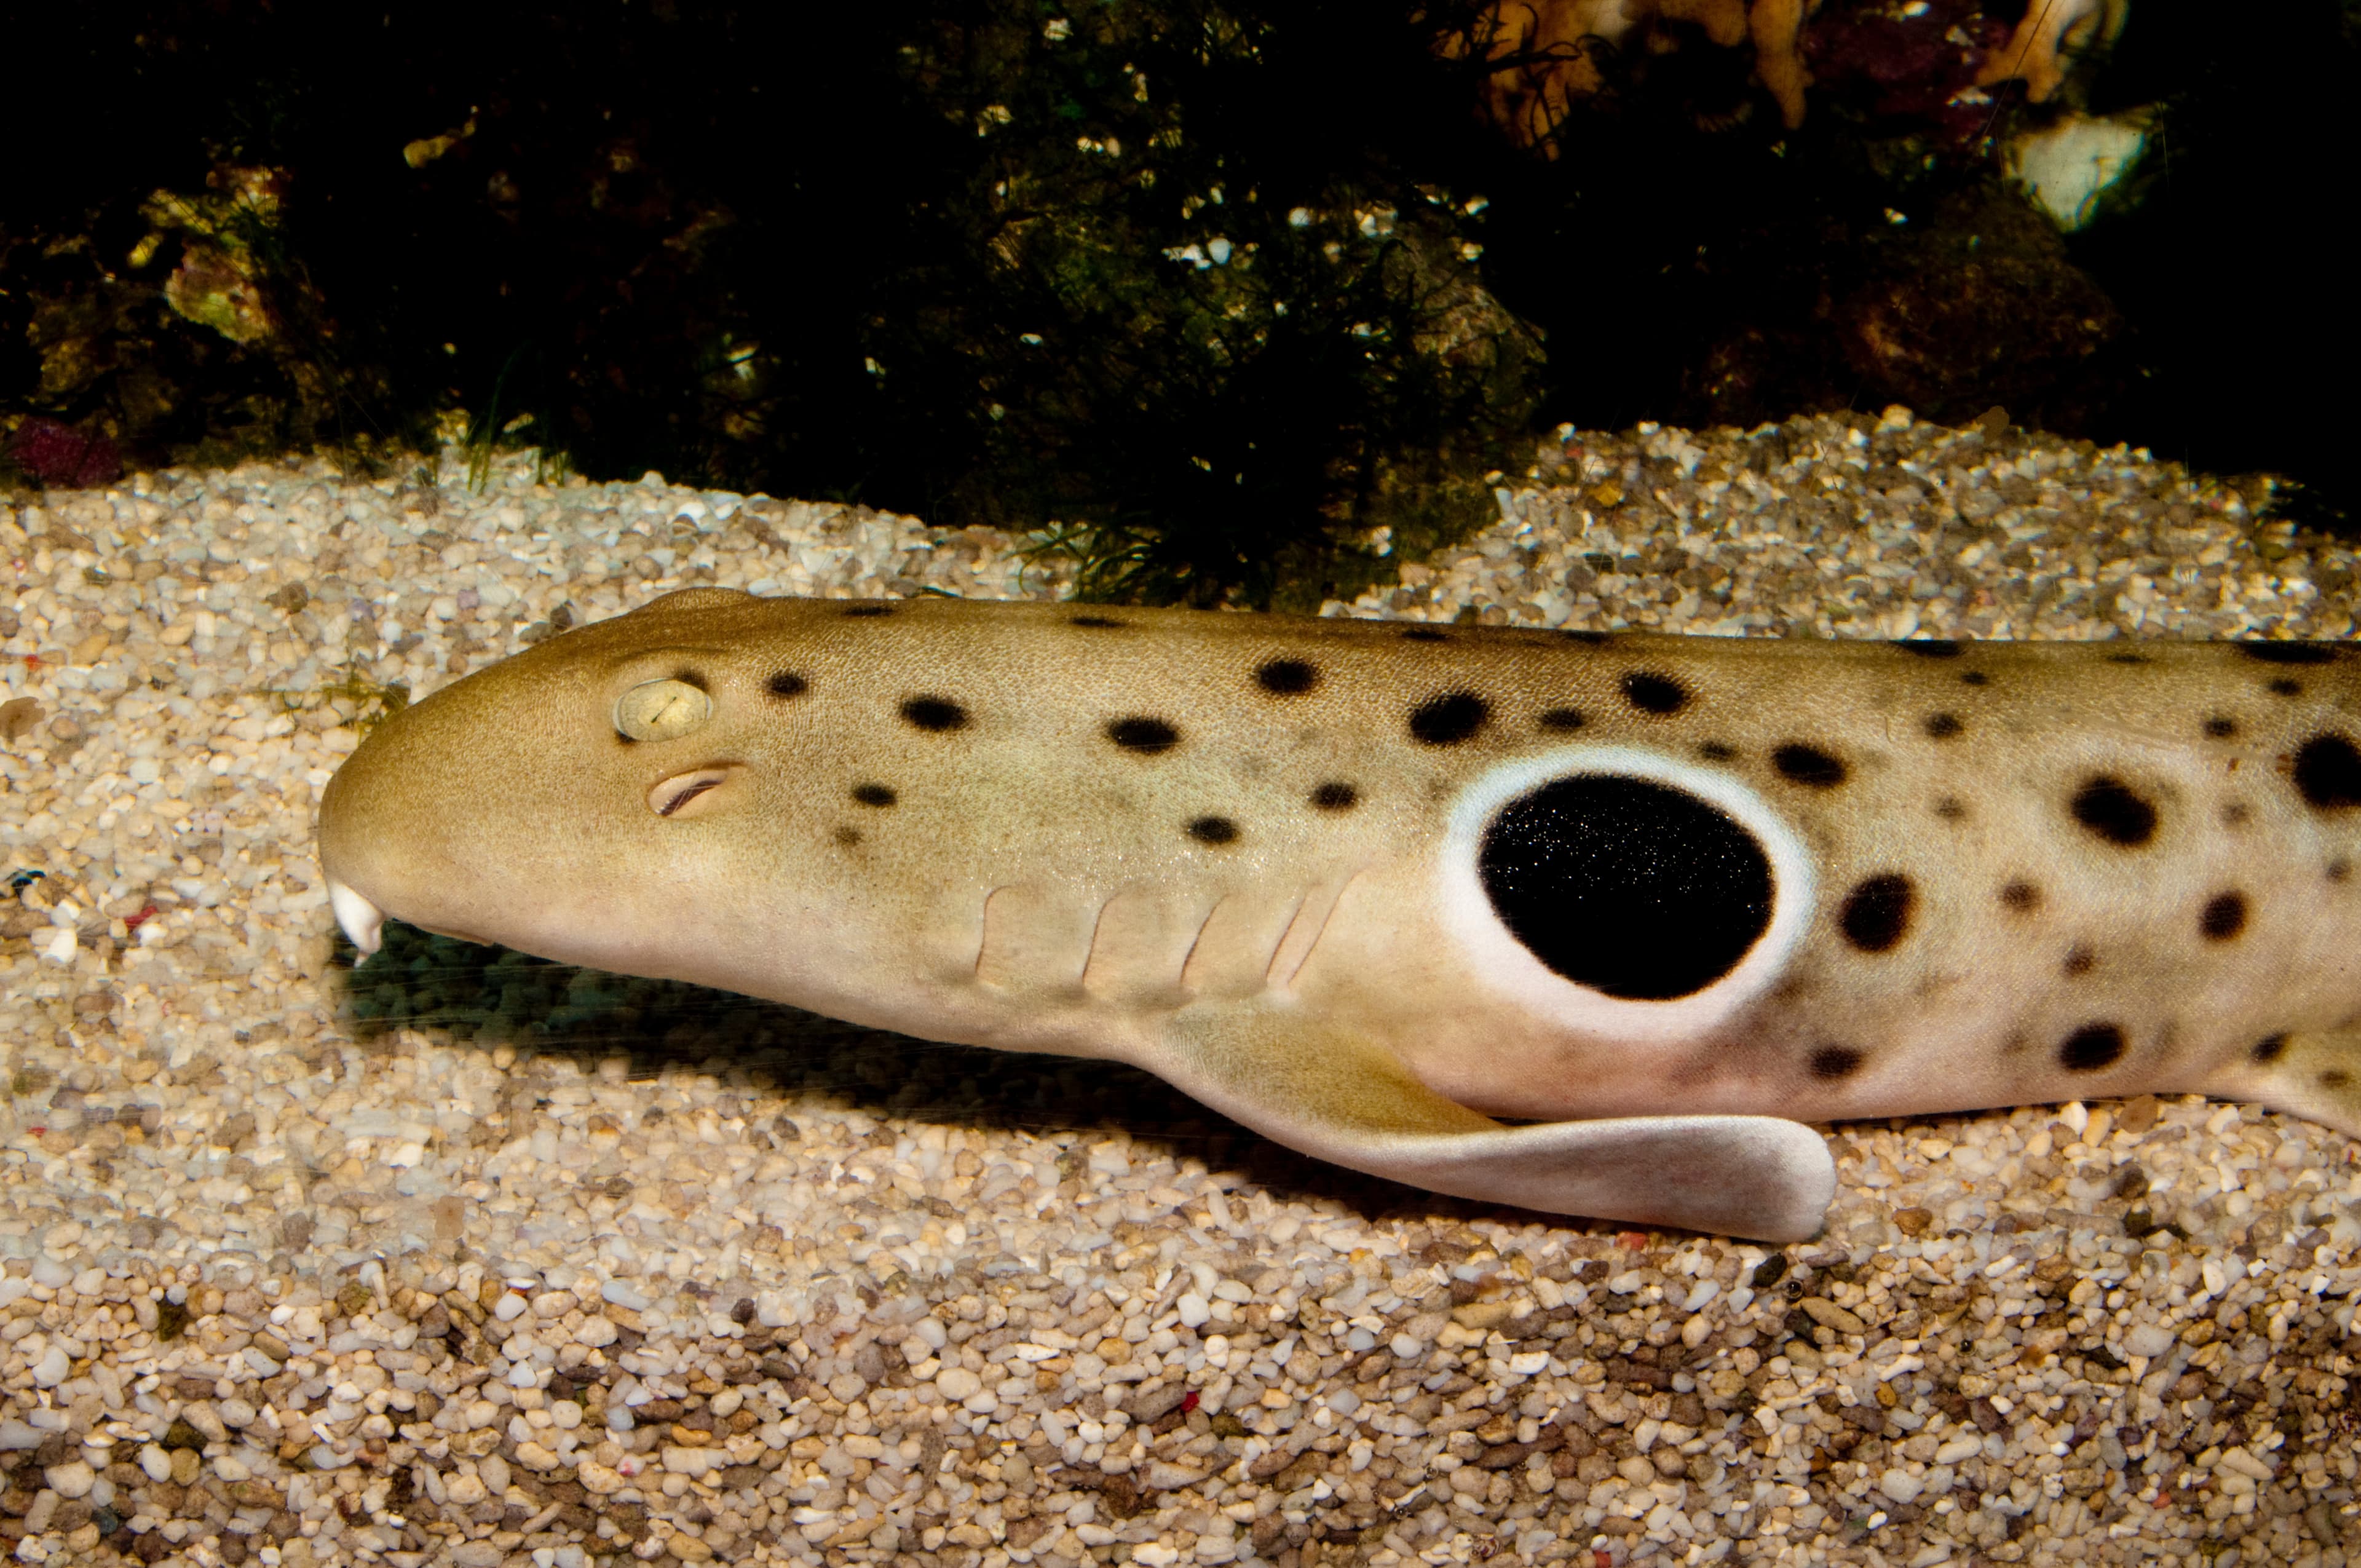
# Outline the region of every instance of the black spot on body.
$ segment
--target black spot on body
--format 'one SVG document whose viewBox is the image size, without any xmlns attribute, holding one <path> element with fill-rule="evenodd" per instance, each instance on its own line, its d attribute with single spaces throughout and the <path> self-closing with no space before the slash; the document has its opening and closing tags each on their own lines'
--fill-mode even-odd
<svg viewBox="0 0 2361 1568">
<path fill-rule="evenodd" d="M 2234 642 L 2232 646 L 2244 656 L 2266 663 L 2288 665 L 2314 665 L 2331 663 L 2339 656 L 2335 646 L 2316 642 L 2249 641 Z"/>
<path fill-rule="evenodd" d="M 1928 716 L 1923 722 L 1924 732 L 1932 740 L 1948 740 L 1957 738 L 1963 732 L 1963 723 L 1957 716 L 1948 713 L 1938 713 Z"/>
<path fill-rule="evenodd" d="M 938 696 L 923 695 L 906 699 L 901 706 L 901 716 L 911 725 L 929 732 L 950 732 L 965 728 L 971 720 L 966 709 L 957 702 Z"/>
<path fill-rule="evenodd" d="M 862 834 L 858 828 L 846 825 L 837 827 L 833 831 L 833 840 L 840 846 L 852 847 L 859 845 L 862 840 Z"/>
<path fill-rule="evenodd" d="M 2145 845 L 2155 835 L 2158 820 L 2157 808 L 2121 780 L 2109 775 L 2094 775 L 2084 782 L 2070 801 L 2070 810 L 2077 821 L 2097 837 L 2118 847 L 2134 848 Z"/>
<path fill-rule="evenodd" d="M 1946 821 L 1962 821 L 1967 817 L 1967 806 L 1955 797 L 1944 796 L 1938 799 L 1934 807 L 1936 815 Z"/>
<path fill-rule="evenodd" d="M 1808 1062 L 1809 1069 L 1814 1077 L 1824 1080 L 1842 1080 L 1855 1073 L 1864 1062 L 1864 1053 L 1857 1048 L 1832 1046 L 1820 1047 L 1813 1052 Z"/>
<path fill-rule="evenodd" d="M 1588 646 L 1605 646 L 1613 641 L 1613 634 L 1609 632 L 1587 630 L 1566 630 L 1559 634 L 1567 640 Z"/>
<path fill-rule="evenodd" d="M 1069 624 L 1077 628 L 1093 629 L 1121 629 L 1126 624 L 1110 617 L 1095 615 L 1080 615 L 1070 618 Z"/>
<path fill-rule="evenodd" d="M 1734 760 L 1738 753 L 1734 747 L 1719 741 L 1708 741 L 1699 744 L 1697 750 L 1699 757 L 1707 761 L 1724 762 Z"/>
<path fill-rule="evenodd" d="M 1677 678 L 1659 673 L 1641 671 L 1626 674 L 1621 682 L 1621 691 L 1631 706 L 1652 715 L 1666 717 L 1681 712 L 1692 700 L 1690 692 Z"/>
<path fill-rule="evenodd" d="M 2323 1088 L 2333 1090 L 2342 1090 L 2350 1083 L 2350 1073 L 2344 1069 L 2330 1069 L 2321 1071 L 2317 1076 L 2317 1081 Z"/>
<path fill-rule="evenodd" d="M 1890 950 L 1906 935 L 1914 911 L 1916 894 L 1912 880 L 1901 873 L 1882 873 L 1861 880 L 1847 895 L 1839 912 L 1839 927 L 1848 942 L 1860 951 L 1875 953 Z"/>
<path fill-rule="evenodd" d="M 1413 710 L 1407 724 L 1412 737 L 1424 745 L 1440 746 L 1458 744 L 1474 736 L 1486 721 L 1489 713 L 1488 702 L 1472 693 L 1455 692 L 1432 697 Z"/>
<path fill-rule="evenodd" d="M 2106 662 L 2119 665 L 2143 665 L 2150 662 L 2146 655 L 2134 652 L 2114 652 L 2106 655 Z"/>
<path fill-rule="evenodd" d="M 870 783 L 855 786 L 851 792 L 852 798 L 859 803 L 873 807 L 889 807 L 895 805 L 898 797 L 895 790 L 884 784 Z"/>
<path fill-rule="evenodd" d="M 2059 1061 L 2067 1070 L 2080 1072 L 2095 1071 L 2113 1065 L 2122 1058 L 2127 1048 L 2125 1033 L 2119 1025 L 2109 1024 L 2092 1024 L 2075 1031 L 2059 1047 Z"/>
<path fill-rule="evenodd" d="M 1554 733 L 1571 732 L 1584 728 L 1587 722 L 1587 717 L 1580 709 L 1562 707 L 1544 711 L 1537 720 L 1540 729 Z"/>
<path fill-rule="evenodd" d="M 1446 642 L 1452 640 L 1448 633 L 1423 627 L 1405 630 L 1401 635 L 1405 641 L 1436 643 Z"/>
<path fill-rule="evenodd" d="M 2289 1042 L 2289 1036 L 2283 1033 L 2268 1036 L 2256 1044 L 2250 1050 L 2250 1059 L 2257 1065 L 2268 1065 L 2278 1060 L 2283 1054 Z"/>
<path fill-rule="evenodd" d="M 2323 870 L 2326 879 L 2333 883 L 2343 883 L 2350 879 L 2352 872 L 2351 861 L 2343 858 L 2337 858 L 2330 861 Z"/>
<path fill-rule="evenodd" d="M 2235 720 L 2230 718 L 2218 716 L 2207 718 L 2202 725 L 2203 733 L 2210 739 L 2226 739 L 2236 735 L 2237 728 Z"/>
<path fill-rule="evenodd" d="M 1186 833 L 1194 840 L 1211 846 L 1224 846 L 1235 841 L 1239 836 L 1239 828 L 1231 819 L 1216 816 L 1208 816 L 1194 819 L 1187 825 Z"/>
<path fill-rule="evenodd" d="M 1506 805 L 1486 830 L 1477 866 L 1487 895 L 1510 933 L 1547 968 L 1569 981 L 1624 1000 L 1666 1001 L 1701 992 L 1734 970 L 1769 926 L 1774 885 L 1769 859 L 1751 833 L 1719 809 L 1682 790 L 1652 781 L 1614 774 L 1578 774 L 1551 782 Z"/>
<path fill-rule="evenodd" d="M 807 680 L 799 674 L 786 672 L 773 674 L 765 682 L 765 690 L 770 696 L 780 698 L 792 698 L 804 694 L 809 688 Z"/>
<path fill-rule="evenodd" d="M 2251 808 L 2243 801 L 2232 801 L 2224 804 L 2221 810 L 2221 819 L 2225 826 L 2235 828 L 2242 826 L 2251 818 Z"/>
<path fill-rule="evenodd" d="M 1989 684 L 1990 676 L 1982 671 L 1971 670 L 1962 673 L 1959 678 L 1962 684 L 1972 686 L 1982 686 Z"/>
<path fill-rule="evenodd" d="M 1256 683 L 1265 691 L 1275 696 L 1293 696 L 1308 694 L 1319 684 L 1319 670 L 1309 662 L 1294 659 L 1274 659 L 1259 666 L 1255 673 Z"/>
<path fill-rule="evenodd" d="M 1772 752 L 1772 762 L 1777 772 L 1791 782 L 1817 788 L 1830 788 L 1843 784 L 1848 776 L 1848 769 L 1842 761 L 1828 752 L 1806 744 L 1791 742 L 1778 747 Z"/>
<path fill-rule="evenodd" d="M 2292 773 L 2293 780 L 2306 802 L 2318 810 L 2336 810 L 2361 805 L 2361 751 L 2343 734 L 2324 733 L 2307 740 L 2296 752 Z"/>
<path fill-rule="evenodd" d="M 1894 646 L 1905 652 L 1926 658 L 1945 659 L 1960 656 L 1963 651 L 1962 645 L 1958 640 L 1945 639 L 1906 639 L 1894 641 Z"/>
<path fill-rule="evenodd" d="M 894 613 L 893 606 L 879 604 L 862 604 L 850 607 L 841 612 L 844 617 L 850 619 L 872 619 L 887 617 Z"/>
<path fill-rule="evenodd" d="M 709 695 L 709 685 L 705 676 L 698 671 L 687 667 L 676 671 L 672 678 Z"/>
<path fill-rule="evenodd" d="M 1170 750 L 1179 743 L 1180 735 L 1176 727 L 1163 719 L 1148 716 L 1132 716 L 1111 720 L 1104 729 L 1109 740 L 1122 749 L 1143 754 L 1157 754 Z"/>
<path fill-rule="evenodd" d="M 2019 880 L 2007 883 L 2000 890 L 1999 898 L 2004 907 L 2020 914 L 2030 913 L 2038 907 L 2041 896 L 2038 888 L 2030 883 Z"/>
<path fill-rule="evenodd" d="M 2209 900 L 2201 912 L 2200 927 L 2202 934 L 2210 940 L 2224 941 L 2235 938 L 2245 930 L 2248 916 L 2247 901 L 2242 894 L 2234 891 L 2221 894 Z"/>
<path fill-rule="evenodd" d="M 2087 945 L 2077 945 L 2069 951 L 2060 966 L 2062 974 L 2069 978 L 2078 978 L 2087 975 L 2096 967 L 2097 959 L 2094 950 Z"/>
<path fill-rule="evenodd" d="M 1316 808 L 1325 811 L 1342 811 L 1351 809 L 1357 804 L 1359 797 L 1357 789 L 1352 784 L 1332 781 L 1316 785 L 1310 797 L 1311 802 Z"/>
<path fill-rule="evenodd" d="M 2275 695 L 2289 697 L 2301 696 L 2303 688 L 2301 682 L 2290 677 L 2277 677 L 2266 683 L 2267 689 Z"/>
</svg>

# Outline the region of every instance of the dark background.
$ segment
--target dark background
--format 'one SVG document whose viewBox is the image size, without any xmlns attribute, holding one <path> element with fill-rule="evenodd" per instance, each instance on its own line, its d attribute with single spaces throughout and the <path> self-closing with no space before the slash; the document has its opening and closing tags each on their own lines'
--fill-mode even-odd
<svg viewBox="0 0 2361 1568">
<path fill-rule="evenodd" d="M 1338 0 L 812 7 L 656 3 L 279 5 L 20 6 L 11 17 L 0 214 L 0 426 L 19 484 L 98 482 L 120 466 L 325 447 L 356 466 L 411 470 L 446 411 L 468 411 L 475 449 L 537 444 L 593 478 L 639 476 L 867 502 L 948 523 L 1068 524 L 1097 593 L 1172 599 L 1313 600 L 1381 569 L 1353 541 L 1384 522 L 1411 549 L 1483 516 L 1485 470 L 1522 467 L 1551 424 L 1739 423 L 1899 401 L 1961 423 L 1999 403 L 2022 425 L 2138 445 L 2213 473 L 2290 476 L 2277 505 L 2339 528 L 2357 499 L 2346 459 L 2356 313 L 2345 227 L 2354 162 L 2355 11 L 2328 0 L 2235 15 L 2178 0 L 2135 0 L 2120 43 L 2041 107 L 2013 86 L 1964 108 L 1949 97 L 1982 47 L 2015 21 L 2014 0 L 1951 0 L 1920 10 L 1827 0 L 1806 37 L 1816 80 L 1804 126 L 1788 131 L 1735 51 L 1672 27 L 1601 61 L 1607 90 L 1576 107 L 1544 150 L 1520 148 L 1476 112 L 1486 68 L 1434 48 L 1475 9 L 1396 10 Z M 1996 148 L 2026 126 L 2136 106 L 2157 115 L 2156 150 L 2092 227 L 2063 237 L 2002 179 Z"/>
</svg>

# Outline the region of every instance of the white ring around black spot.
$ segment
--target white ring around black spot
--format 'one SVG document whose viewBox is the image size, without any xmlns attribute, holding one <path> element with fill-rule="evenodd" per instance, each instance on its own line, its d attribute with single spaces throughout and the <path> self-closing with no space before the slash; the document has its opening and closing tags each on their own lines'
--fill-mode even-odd
<svg viewBox="0 0 2361 1568">
<path fill-rule="evenodd" d="M 1736 778 L 1638 748 L 1576 745 L 1502 764 L 1468 784 L 1453 806 L 1436 863 L 1440 916 L 1469 960 L 1471 978 L 1576 1034 L 1622 1041 L 1671 1044 L 1700 1037 L 1763 990 L 1783 971 L 1806 934 L 1815 905 L 1817 875 L 1802 839 L 1762 796 Z M 1772 914 L 1763 933 L 1723 977 L 1693 994 L 1665 1001 L 1623 1000 L 1566 980 L 1534 956 L 1504 924 L 1485 888 L 1478 864 L 1487 830 L 1506 806 L 1555 781 L 1576 775 L 1620 776 L 1644 780 L 1685 792 L 1724 814 L 1752 836 L 1770 863 L 1773 883 Z"/>
</svg>

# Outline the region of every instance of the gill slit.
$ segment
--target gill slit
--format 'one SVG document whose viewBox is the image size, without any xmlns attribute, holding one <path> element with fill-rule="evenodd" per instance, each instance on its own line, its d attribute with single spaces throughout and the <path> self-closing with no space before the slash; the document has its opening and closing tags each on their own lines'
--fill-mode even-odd
<svg viewBox="0 0 2361 1568">
<path fill-rule="evenodd" d="M 1187 988 L 1187 975 L 1190 965 L 1213 919 L 1231 895 L 1224 894 L 1218 897 L 1203 916 L 1180 962 L 1174 980 L 1175 987 L 1185 992 Z"/>
<path fill-rule="evenodd" d="M 1086 945 L 1082 966 L 1074 980 L 1075 986 L 1085 991 L 1089 990 L 1091 970 L 1095 961 L 1097 948 L 1108 910 L 1124 890 L 1120 888 L 1104 899 L 1094 914 L 1091 936 Z"/>
<path fill-rule="evenodd" d="M 1317 923 L 1301 954 L 1281 977 L 1275 972 L 1275 966 L 1285 954 L 1287 941 L 1284 936 L 1273 959 L 1274 970 L 1267 973 L 1267 983 L 1273 989 L 1284 991 L 1290 987 L 1312 959 L 1350 888 L 1364 873 L 1366 868 L 1356 868 L 1340 883 L 1319 914 Z M 1297 920 L 1291 921 L 1286 937 L 1291 937 L 1302 913 L 1300 905 Z"/>
<path fill-rule="evenodd" d="M 993 903 L 999 894 L 1008 891 L 1013 884 L 1003 884 L 988 889 L 983 899 L 979 914 L 976 951 L 971 972 L 972 979 L 982 984 L 982 973 L 990 943 Z"/>
<path fill-rule="evenodd" d="M 1275 971 L 1281 954 L 1285 951 L 1288 939 L 1294 930 L 1305 906 L 1312 895 L 1308 892 L 1299 895 L 1282 925 L 1266 960 L 1264 974 L 1264 982 L 1267 989 L 1276 986 Z"/>
</svg>

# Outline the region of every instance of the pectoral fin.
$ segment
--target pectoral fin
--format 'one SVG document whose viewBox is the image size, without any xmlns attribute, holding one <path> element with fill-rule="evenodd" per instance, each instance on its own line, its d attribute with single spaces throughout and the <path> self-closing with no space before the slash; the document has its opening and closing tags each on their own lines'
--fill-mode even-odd
<svg viewBox="0 0 2361 1568">
<path fill-rule="evenodd" d="M 2301 1032 L 2272 1036 L 2255 1045 L 2244 1057 L 2206 1081 L 2203 1091 L 2217 1098 L 2252 1102 L 2307 1118 L 2352 1135 L 2361 1136 L 2361 1027 Z"/>
<path fill-rule="evenodd" d="M 1288 1008 L 1266 1005 L 1189 1007 L 1176 1015 L 1153 1069 L 1198 1099 L 1281 1144 L 1330 1162 L 1438 1192 L 1543 1211 L 1782 1242 L 1808 1238 L 1817 1231 L 1836 1184 L 1832 1161 L 1821 1136 L 1800 1124 L 1765 1116 L 1673 1115 L 1506 1126 L 1429 1090 L 1376 1043 Z"/>
</svg>

